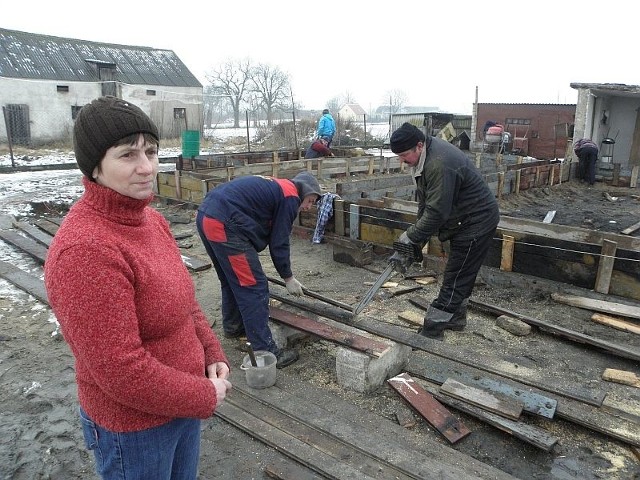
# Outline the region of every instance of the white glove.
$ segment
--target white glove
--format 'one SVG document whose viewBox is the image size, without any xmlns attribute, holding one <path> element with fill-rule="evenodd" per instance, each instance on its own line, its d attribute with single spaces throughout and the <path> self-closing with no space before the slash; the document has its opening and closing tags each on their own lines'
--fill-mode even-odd
<svg viewBox="0 0 640 480">
<path fill-rule="evenodd" d="M 296 278 L 292 276 L 287 280 L 285 280 L 286 288 L 290 295 L 299 296 L 303 296 L 303 286 Z"/>
</svg>

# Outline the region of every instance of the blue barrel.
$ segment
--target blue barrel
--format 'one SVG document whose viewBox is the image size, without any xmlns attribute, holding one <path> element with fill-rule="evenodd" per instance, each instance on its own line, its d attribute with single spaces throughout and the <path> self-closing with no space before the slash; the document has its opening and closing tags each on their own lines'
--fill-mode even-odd
<svg viewBox="0 0 640 480">
<path fill-rule="evenodd" d="M 191 158 L 199 155 L 200 151 L 200 132 L 196 130 L 186 130 L 182 132 L 182 156 L 185 158 Z"/>
</svg>

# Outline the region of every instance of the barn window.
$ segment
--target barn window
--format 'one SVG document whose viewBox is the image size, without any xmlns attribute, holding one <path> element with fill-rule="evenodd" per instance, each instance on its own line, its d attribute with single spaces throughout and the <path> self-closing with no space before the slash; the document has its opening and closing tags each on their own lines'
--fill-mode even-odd
<svg viewBox="0 0 640 480">
<path fill-rule="evenodd" d="M 67 85 L 57 85 L 57 92 L 66 93 L 70 92 L 69 91 L 69 86 Z"/>
<path fill-rule="evenodd" d="M 184 108 L 174 108 L 174 119 L 185 119 L 186 117 L 186 109 Z"/>
<path fill-rule="evenodd" d="M 146 89 L 146 94 L 149 96 L 156 96 L 156 90 L 154 90 L 148 89 L 147 91 Z"/>
</svg>

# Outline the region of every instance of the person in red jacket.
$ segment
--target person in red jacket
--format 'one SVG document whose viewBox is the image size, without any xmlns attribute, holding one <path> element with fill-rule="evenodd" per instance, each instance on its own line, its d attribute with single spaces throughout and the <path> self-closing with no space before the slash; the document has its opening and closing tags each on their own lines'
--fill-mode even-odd
<svg viewBox="0 0 640 480">
<path fill-rule="evenodd" d="M 45 267 L 45 281 L 48 297 L 64 337 L 74 356 L 81 422 L 87 448 L 95 453 L 96 471 L 104 479 L 195 479 L 198 474 L 201 420 L 211 417 L 231 388 L 227 358 L 196 299 L 194 286 L 166 220 L 149 205 L 153 198 L 153 184 L 158 167 L 159 132 L 151 119 L 137 106 L 116 97 L 101 97 L 82 107 L 74 124 L 74 149 L 78 165 L 83 174 L 84 193 L 67 214 L 50 246 Z"/>
<path fill-rule="evenodd" d="M 303 285 L 293 276 L 290 259 L 290 237 L 294 221 L 300 210 L 308 210 L 321 196 L 318 180 L 309 172 L 303 171 L 290 180 L 260 176 L 242 176 L 222 184 L 209 191 L 199 208 L 195 222 L 203 244 L 214 265 L 220 283 L 222 300 L 221 306 L 224 337 L 235 338 L 246 335 L 254 350 L 270 351 L 277 357 L 277 369 L 287 366 L 299 359 L 297 350 L 276 345 L 269 327 L 269 295 L 268 280 L 263 270 L 258 253 L 268 248 L 272 262 L 290 294 L 299 296 L 303 294 Z"/>
</svg>

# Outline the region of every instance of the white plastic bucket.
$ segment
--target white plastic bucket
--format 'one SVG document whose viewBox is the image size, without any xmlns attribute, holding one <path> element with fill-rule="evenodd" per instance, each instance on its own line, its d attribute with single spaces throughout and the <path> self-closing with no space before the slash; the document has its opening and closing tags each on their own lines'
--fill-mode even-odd
<svg viewBox="0 0 640 480">
<path fill-rule="evenodd" d="M 241 369 L 245 371 L 247 385 L 252 388 L 260 389 L 270 387 L 275 384 L 277 372 L 276 368 L 277 358 L 273 353 L 266 351 L 255 351 L 254 354 L 257 366 L 252 366 L 249 354 L 244 356 Z"/>
</svg>

